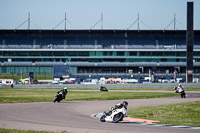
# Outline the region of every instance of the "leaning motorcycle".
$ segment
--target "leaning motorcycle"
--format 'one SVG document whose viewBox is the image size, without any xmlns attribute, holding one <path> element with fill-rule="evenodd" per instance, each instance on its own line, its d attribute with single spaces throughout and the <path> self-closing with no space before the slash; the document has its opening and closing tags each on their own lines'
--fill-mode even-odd
<svg viewBox="0 0 200 133">
<path fill-rule="evenodd" d="M 109 122 L 118 123 L 119 121 L 123 121 L 123 118 L 127 115 L 127 111 L 123 106 L 122 108 L 116 109 L 113 108 L 107 113 L 104 112 L 100 119 L 101 122 Z"/>
<path fill-rule="evenodd" d="M 54 104 L 56 101 L 59 102 L 63 99 L 64 99 L 63 96 L 63 92 L 58 92 L 60 93 L 57 93 L 56 97 L 55 95 Z"/>
<path fill-rule="evenodd" d="M 100 86 L 99 89 L 101 91 L 108 91 L 108 89 L 104 86 Z"/>
</svg>

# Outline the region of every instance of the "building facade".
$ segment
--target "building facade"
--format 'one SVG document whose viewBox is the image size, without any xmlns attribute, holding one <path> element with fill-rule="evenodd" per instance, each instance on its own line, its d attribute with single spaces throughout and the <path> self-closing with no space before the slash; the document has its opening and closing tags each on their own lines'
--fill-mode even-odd
<svg viewBox="0 0 200 133">
<path fill-rule="evenodd" d="M 181 74 L 186 74 L 186 30 L 165 30 L 167 31 L 159 30 L 0 30 L 0 73 L 27 73 L 31 72 L 38 73 L 54 73 L 55 66 L 69 66 L 69 70 L 63 71 L 63 75 L 69 74 L 78 76 L 85 75 L 97 75 L 101 76 L 108 75 L 116 75 L 127 76 L 139 74 L 147 74 L 151 71 L 159 75 L 173 74 L 176 71 Z M 194 31 L 194 51 L 193 49 L 194 74 L 199 75 L 200 73 L 200 31 Z"/>
</svg>

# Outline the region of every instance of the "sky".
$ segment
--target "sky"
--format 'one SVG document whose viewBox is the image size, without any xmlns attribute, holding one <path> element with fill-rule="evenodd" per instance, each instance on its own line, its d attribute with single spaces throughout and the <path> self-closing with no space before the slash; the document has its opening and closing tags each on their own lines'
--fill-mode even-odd
<svg viewBox="0 0 200 133">
<path fill-rule="evenodd" d="M 133 24 L 137 19 L 139 13 L 139 29 L 150 29 L 154 30 L 169 29 L 169 30 L 174 28 L 174 23 L 172 22 L 174 18 L 174 14 L 176 14 L 176 29 L 186 29 L 186 23 L 187 1 L 194 1 L 194 29 L 200 30 L 200 0 L 0 0 L 0 29 L 28 29 L 28 23 L 26 20 L 28 19 L 28 14 L 30 11 L 30 25 L 31 29 L 64 29 L 65 25 L 64 21 L 59 25 L 58 25 L 65 17 L 66 12 L 67 19 L 66 28 L 69 29 L 101 29 L 101 25 L 105 29 L 129 29 L 133 30 L 138 28 L 138 23 Z M 102 23 L 98 21 L 101 20 L 101 14 L 103 14 L 103 19 Z M 19 25 L 24 24 L 21 26 Z"/>
</svg>

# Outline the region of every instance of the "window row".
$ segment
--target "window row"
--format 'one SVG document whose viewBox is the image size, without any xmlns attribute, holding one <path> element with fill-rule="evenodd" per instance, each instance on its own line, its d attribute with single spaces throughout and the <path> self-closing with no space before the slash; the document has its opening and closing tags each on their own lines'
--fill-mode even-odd
<svg viewBox="0 0 200 133">
<path fill-rule="evenodd" d="M 39 74 L 42 73 L 48 74 L 52 74 L 53 72 L 53 67 L 0 67 L 0 73 L 12 73 L 10 74 L 15 73 L 20 74 L 32 72 Z"/>
<path fill-rule="evenodd" d="M 12 62 L 93 62 L 97 63 L 102 62 L 186 62 L 186 58 L 127 58 L 129 59 L 125 58 L 65 58 L 67 59 L 59 58 L 60 59 L 50 58 L 41 59 L 31 58 L 16 58 L 12 59 Z M 0 59 L 0 62 L 7 62 L 7 59 Z M 194 59 L 195 62 L 200 62 L 200 59 Z"/>
<path fill-rule="evenodd" d="M 174 52 L 168 51 L 0 51 L 0 56 L 179 56 L 184 57 L 186 56 L 186 52 L 184 51 L 178 51 Z M 194 54 L 194 56 L 200 56 L 200 52 L 195 51 Z"/>
</svg>

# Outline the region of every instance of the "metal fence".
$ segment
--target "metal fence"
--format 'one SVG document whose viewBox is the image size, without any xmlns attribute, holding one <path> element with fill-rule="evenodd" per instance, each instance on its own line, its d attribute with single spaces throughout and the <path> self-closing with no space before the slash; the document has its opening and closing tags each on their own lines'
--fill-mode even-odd
<svg viewBox="0 0 200 133">
<path fill-rule="evenodd" d="M 27 85 L 29 84 L 23 85 L 14 85 L 14 88 L 62 88 L 66 87 L 71 88 L 86 88 L 97 89 L 101 86 L 104 86 L 108 88 L 120 88 L 124 89 L 129 88 L 162 88 L 172 88 L 172 90 L 174 86 L 178 86 L 178 83 L 147 83 L 143 84 L 139 83 L 135 83 L 137 84 L 33 84 Z M 198 88 L 200 87 L 200 83 L 182 83 L 181 85 L 185 86 L 183 87 L 186 88 Z M 7 87 L 9 87 L 8 85 Z"/>
</svg>

